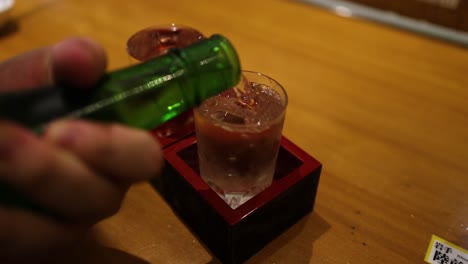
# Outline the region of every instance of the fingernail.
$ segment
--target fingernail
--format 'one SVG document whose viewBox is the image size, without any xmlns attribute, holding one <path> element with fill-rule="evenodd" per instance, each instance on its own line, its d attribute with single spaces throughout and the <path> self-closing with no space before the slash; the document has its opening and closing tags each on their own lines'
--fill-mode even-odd
<svg viewBox="0 0 468 264">
<path fill-rule="evenodd" d="M 52 56 L 53 70 L 55 81 L 68 87 L 84 89 L 93 87 L 103 73 L 106 66 L 106 57 L 103 48 L 97 43 L 89 38 L 75 37 L 63 41 L 55 45 L 52 49 Z"/>
<path fill-rule="evenodd" d="M 79 124 L 71 121 L 67 121 L 63 120 L 64 121 L 57 121 L 49 125 L 46 129 L 45 135 L 48 140 L 59 145 L 64 146 L 69 146 L 74 145 L 77 140 L 78 136 L 83 129 Z"/>
</svg>

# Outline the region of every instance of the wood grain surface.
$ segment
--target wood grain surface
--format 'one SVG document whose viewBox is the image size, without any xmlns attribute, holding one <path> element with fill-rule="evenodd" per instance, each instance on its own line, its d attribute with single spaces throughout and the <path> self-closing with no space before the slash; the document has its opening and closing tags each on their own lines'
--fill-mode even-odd
<svg viewBox="0 0 468 264">
<path fill-rule="evenodd" d="M 189 25 L 207 34 L 221 33 L 231 40 L 240 55 L 243 68 L 262 72 L 275 78 L 287 89 L 290 101 L 283 134 L 324 164 L 314 212 L 301 220 L 251 258 L 246 263 L 422 263 L 433 233 L 464 248 L 468 247 L 468 50 L 446 43 L 362 20 L 345 18 L 311 6 L 288 0 L 238 1 L 181 0 L 175 1 L 141 0 L 128 1 L 116 0 L 19 0 L 11 14 L 14 20 L 0 34 L 0 61 L 36 47 L 49 45 L 69 36 L 83 35 L 94 38 L 104 46 L 109 55 L 109 70 L 129 65 L 124 43 L 132 33 L 149 26 L 172 23 Z M 170 208 L 147 183 L 132 188 L 118 214 L 96 226 L 78 255 L 63 262 L 104 263 L 219 263 L 172 212 Z"/>
</svg>

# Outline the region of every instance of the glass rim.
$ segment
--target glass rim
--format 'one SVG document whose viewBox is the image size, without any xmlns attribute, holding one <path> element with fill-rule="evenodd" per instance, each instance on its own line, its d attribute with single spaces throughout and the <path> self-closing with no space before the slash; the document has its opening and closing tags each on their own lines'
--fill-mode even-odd
<svg viewBox="0 0 468 264">
<path fill-rule="evenodd" d="M 286 91 L 282 84 L 280 83 L 275 79 L 266 74 L 257 71 L 249 70 L 241 70 L 241 73 L 246 73 L 255 74 L 259 76 L 266 77 L 264 78 L 268 79 L 273 82 L 276 86 L 280 88 L 281 91 L 284 95 L 284 110 L 287 108 L 289 99 Z"/>
<path fill-rule="evenodd" d="M 262 125 L 254 124 L 238 124 L 219 121 L 211 119 L 212 124 L 221 124 L 227 127 L 233 128 L 237 131 L 248 130 L 257 127 L 263 127 L 267 129 L 273 124 L 277 122 L 281 119 L 283 119 L 282 124 L 285 118 L 285 114 L 288 104 L 288 95 L 286 91 L 282 85 L 277 81 L 271 77 L 267 75 L 260 72 L 249 70 L 242 70 L 241 73 L 245 73 L 254 74 L 264 78 L 268 80 L 273 83 L 281 91 L 282 95 L 280 94 L 282 101 L 284 100 L 283 104 L 283 108 L 281 112 L 276 116 L 267 122 L 260 124 Z M 200 107 L 194 108 L 197 112 L 200 108 Z M 204 120 L 207 120 L 207 117 L 203 117 Z M 278 89 L 273 88 L 276 92 Z M 241 78 L 242 80 L 243 76 L 242 74 Z M 220 96 L 219 94 L 214 96 Z M 231 89 L 236 86 L 229 88 Z"/>
</svg>

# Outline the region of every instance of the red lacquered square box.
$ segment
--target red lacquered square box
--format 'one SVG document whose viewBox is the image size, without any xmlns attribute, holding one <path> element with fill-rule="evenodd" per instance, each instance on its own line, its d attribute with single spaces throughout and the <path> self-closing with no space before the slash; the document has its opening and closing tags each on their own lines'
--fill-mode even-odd
<svg viewBox="0 0 468 264">
<path fill-rule="evenodd" d="M 196 139 L 194 133 L 188 133 L 186 129 L 182 137 L 178 139 L 171 138 L 162 139 L 166 164 L 164 169 L 160 176 L 153 181 L 153 185 L 175 212 L 201 241 L 223 263 L 241 263 L 249 258 L 302 217 L 313 210 L 322 165 L 316 160 L 286 138 L 282 137 L 280 150 L 278 156 L 276 171 L 272 185 L 234 210 L 221 199 L 202 179 L 199 174 Z"/>
</svg>

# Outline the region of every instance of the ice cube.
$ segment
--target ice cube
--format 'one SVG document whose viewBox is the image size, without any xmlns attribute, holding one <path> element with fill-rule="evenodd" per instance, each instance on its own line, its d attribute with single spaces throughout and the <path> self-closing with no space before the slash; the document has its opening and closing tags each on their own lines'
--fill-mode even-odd
<svg viewBox="0 0 468 264">
<path fill-rule="evenodd" d="M 229 113 L 229 112 L 222 111 L 218 111 L 214 113 L 213 112 L 212 117 L 214 119 L 228 123 L 235 124 L 245 124 L 245 120 L 243 117 Z"/>
</svg>

